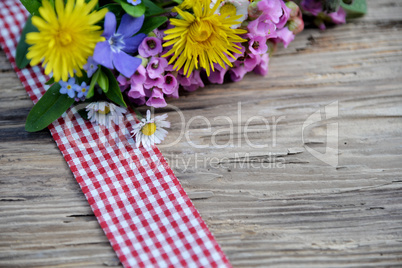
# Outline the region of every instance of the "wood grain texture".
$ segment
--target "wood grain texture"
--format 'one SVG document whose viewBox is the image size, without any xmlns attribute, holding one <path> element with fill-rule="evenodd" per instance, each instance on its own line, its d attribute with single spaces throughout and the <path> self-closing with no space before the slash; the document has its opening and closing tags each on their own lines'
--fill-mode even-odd
<svg viewBox="0 0 402 268">
<path fill-rule="evenodd" d="M 182 110 L 185 121 L 181 121 L 178 114 L 166 108 L 172 126 L 165 144 L 172 142 L 180 135 L 183 124 L 188 125 L 185 136 L 174 146 L 161 147 L 162 153 L 169 161 L 175 173 L 232 263 L 234 267 L 402 267 L 402 16 L 402 2 L 388 0 L 368 1 L 369 13 L 366 17 L 324 32 L 314 29 L 305 30 L 286 50 L 281 49 L 271 58 L 269 75 L 265 78 L 250 74 L 242 82 L 209 86 L 169 102 Z M 120 267 L 119 262 L 97 222 L 85 198 L 48 131 L 30 133 L 24 132 L 24 122 L 33 104 L 5 58 L 4 51 L 0 53 L 0 267 Z M 310 154 L 305 148 L 309 147 L 323 153 L 326 145 L 326 124 L 339 125 L 339 164 L 337 168 L 331 167 Z M 302 126 L 308 116 L 337 100 L 339 116 L 322 122 L 304 131 L 305 141 L 302 140 Z M 246 121 L 255 115 L 265 117 L 271 128 L 263 131 L 263 121 L 254 120 L 246 130 Z M 210 129 L 203 120 L 195 120 L 189 125 L 189 119 L 202 115 L 212 123 Z M 212 147 L 212 139 L 219 145 L 232 142 L 232 146 L 222 148 Z M 260 149 L 247 145 L 246 132 L 250 143 L 268 146 Z M 233 132 L 230 136 L 230 122 L 217 116 L 228 116 L 233 123 Z M 208 148 L 196 148 L 191 144 L 208 145 Z M 238 102 L 241 102 L 241 118 L 238 117 Z"/>
</svg>

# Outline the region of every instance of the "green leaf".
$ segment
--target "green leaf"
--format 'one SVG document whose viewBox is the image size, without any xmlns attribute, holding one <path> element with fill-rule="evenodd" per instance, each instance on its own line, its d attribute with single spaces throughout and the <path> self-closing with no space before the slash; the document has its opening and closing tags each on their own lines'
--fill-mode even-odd
<svg viewBox="0 0 402 268">
<path fill-rule="evenodd" d="M 147 9 L 145 13 L 145 16 L 150 16 L 162 14 L 167 12 L 162 8 L 153 3 L 152 1 L 148 0 L 142 0 L 142 1 L 145 5 Z"/>
<path fill-rule="evenodd" d="M 367 7 L 366 0 L 355 0 L 351 3 L 353 4 L 346 4 L 343 2 L 341 2 L 341 4 L 342 8 L 346 11 L 347 15 L 347 18 L 353 18 L 362 16 L 366 14 L 367 12 Z"/>
<path fill-rule="evenodd" d="M 33 15 L 37 15 L 38 14 L 38 10 L 41 5 L 42 5 L 40 0 L 20 0 L 21 2 L 25 7 L 28 11 L 30 13 Z"/>
<path fill-rule="evenodd" d="M 100 74 L 101 70 L 101 69 L 98 65 L 98 70 L 93 74 L 88 92 L 86 98 L 87 99 L 91 98 L 92 96 L 93 98 L 94 93 L 94 89 Z"/>
<path fill-rule="evenodd" d="M 165 23 L 168 19 L 167 17 L 160 17 L 156 16 L 158 17 L 147 17 L 144 21 L 143 25 L 139 33 L 143 33 L 147 34 L 149 33 L 160 26 Z"/>
<path fill-rule="evenodd" d="M 42 97 L 36 104 L 32 109 L 28 115 L 25 127 L 26 131 L 30 132 L 34 132 L 39 131 L 45 128 L 50 124 L 61 116 L 74 102 L 74 98 L 69 98 L 67 94 L 61 94 L 59 91 L 61 87 L 58 83 L 50 87 Z"/>
<path fill-rule="evenodd" d="M 105 93 L 107 93 L 109 89 L 109 80 L 107 76 L 101 71 L 99 74 L 97 81 L 99 86 L 100 86 Z M 105 68 L 104 70 L 106 70 Z"/>
<path fill-rule="evenodd" d="M 88 120 L 88 113 L 84 107 L 83 109 L 81 109 L 77 111 L 80 116 L 85 120 Z"/>
<path fill-rule="evenodd" d="M 142 16 L 145 12 L 146 10 L 146 6 L 142 3 L 138 5 L 135 6 L 123 1 L 120 2 L 120 3 L 123 9 L 130 15 L 134 17 L 138 17 Z"/>
<path fill-rule="evenodd" d="M 180 5 L 181 3 L 182 5 L 183 0 L 173 0 L 174 2 Z"/>
<path fill-rule="evenodd" d="M 53 77 L 52 77 L 44 84 L 47 85 L 51 85 L 55 82 Z"/>
<path fill-rule="evenodd" d="M 30 33 L 31 32 L 37 32 L 37 30 L 35 26 L 33 26 L 32 21 L 32 16 L 29 16 L 24 27 L 17 47 L 16 54 L 16 64 L 19 69 L 23 69 L 24 68 L 28 65 L 30 61 L 25 57 L 28 52 L 29 45 L 26 42 L 26 34 Z"/>
<path fill-rule="evenodd" d="M 120 88 L 116 79 L 112 72 L 109 69 L 103 68 L 103 70 L 105 74 L 108 78 L 109 82 L 109 89 L 106 93 L 107 98 L 120 106 L 125 107 L 126 109 L 127 106 L 125 102 L 124 101 L 123 96 L 121 92 Z"/>
</svg>

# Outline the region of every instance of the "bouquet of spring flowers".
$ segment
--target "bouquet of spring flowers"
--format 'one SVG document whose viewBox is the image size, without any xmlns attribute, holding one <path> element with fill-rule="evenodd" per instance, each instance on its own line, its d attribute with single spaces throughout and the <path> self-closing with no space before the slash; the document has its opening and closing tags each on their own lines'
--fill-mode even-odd
<svg viewBox="0 0 402 268">
<path fill-rule="evenodd" d="M 26 131 L 38 131 L 48 126 L 74 104 L 83 103 L 85 108 L 79 111 L 80 115 L 93 123 L 108 127 L 119 122 L 124 115 L 141 105 L 158 108 L 166 106 L 168 98 L 179 98 L 180 90 L 193 91 L 207 83 L 221 84 L 227 81 L 240 81 L 248 71 L 266 76 L 270 56 L 279 43 L 286 47 L 304 27 L 302 13 L 307 13 L 321 29 L 328 23 L 345 23 L 345 7 L 350 6 L 349 11 L 362 12 L 364 0 L 342 0 L 305 0 L 296 2 L 279 0 L 154 0 L 113 0 L 108 1 L 88 0 L 20 0 L 31 14 L 26 24 L 18 47 L 16 60 L 19 68 L 41 64 L 50 79 L 47 83 L 50 87 L 30 112 L 26 125 Z M 151 145 L 162 141 L 167 132 L 163 129 L 169 126 L 165 116 L 151 118 L 149 112 L 136 126 L 133 132 L 137 139 L 137 144 Z"/>
</svg>

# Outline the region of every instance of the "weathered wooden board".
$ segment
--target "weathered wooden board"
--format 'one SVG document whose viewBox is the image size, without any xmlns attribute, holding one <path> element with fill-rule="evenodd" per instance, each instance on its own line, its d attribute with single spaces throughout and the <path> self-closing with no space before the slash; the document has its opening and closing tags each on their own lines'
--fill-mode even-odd
<svg viewBox="0 0 402 268">
<path fill-rule="evenodd" d="M 207 87 L 169 102 L 181 109 L 186 120 L 182 121 L 178 113 L 167 110 L 172 127 L 165 145 L 175 140 L 186 126 L 184 137 L 173 146 L 160 147 L 189 195 L 235 267 L 402 267 L 402 6 L 402 1 L 369 0 L 369 14 L 364 18 L 323 32 L 315 29 L 308 29 L 298 36 L 288 49 L 279 51 L 270 61 L 270 74 L 265 78 L 250 74 L 242 82 Z M 24 122 L 32 104 L 25 91 L 6 59 L 4 53 L 0 53 L 0 267 L 91 267 L 120 266 L 119 262 L 91 211 L 82 193 L 48 131 L 29 133 L 24 132 Z M 327 128 L 338 125 L 338 168 L 333 167 L 314 157 L 306 148 L 312 148 L 321 154 L 325 153 Z M 338 116 L 324 120 L 302 131 L 303 124 L 310 115 L 336 101 L 338 106 Z M 256 119 L 245 129 L 246 122 L 253 116 L 262 116 L 268 121 L 269 129 L 265 128 L 264 122 Z M 200 118 L 189 121 L 196 116 L 204 116 L 211 124 L 211 128 Z M 265 149 L 251 146 L 246 141 L 255 145 L 266 145 Z M 211 145 L 215 141 L 218 145 L 231 144 L 223 148 Z M 200 146 L 208 144 L 207 148 L 195 148 L 194 144 Z M 237 115 L 241 104 L 241 117 Z"/>
</svg>

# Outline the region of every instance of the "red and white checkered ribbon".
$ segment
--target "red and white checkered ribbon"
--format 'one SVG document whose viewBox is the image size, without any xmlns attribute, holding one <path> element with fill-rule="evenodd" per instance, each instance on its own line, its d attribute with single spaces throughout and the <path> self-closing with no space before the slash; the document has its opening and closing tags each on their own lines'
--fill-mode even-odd
<svg viewBox="0 0 402 268">
<path fill-rule="evenodd" d="M 77 116 L 70 110 L 67 116 L 59 119 L 49 126 L 52 135 L 65 158 L 107 237 L 125 267 L 230 267 L 229 262 L 207 227 L 158 149 L 134 149 L 134 142 L 129 135 L 130 123 L 126 123 L 124 128 L 117 126 L 109 130 L 97 127 Z M 17 69 L 14 56 L 18 39 L 28 14 L 18 0 L 0 0 L 0 42 L 9 59 L 32 100 L 36 103 L 45 91 L 47 78 L 40 67 L 27 68 L 22 70 Z"/>
</svg>

